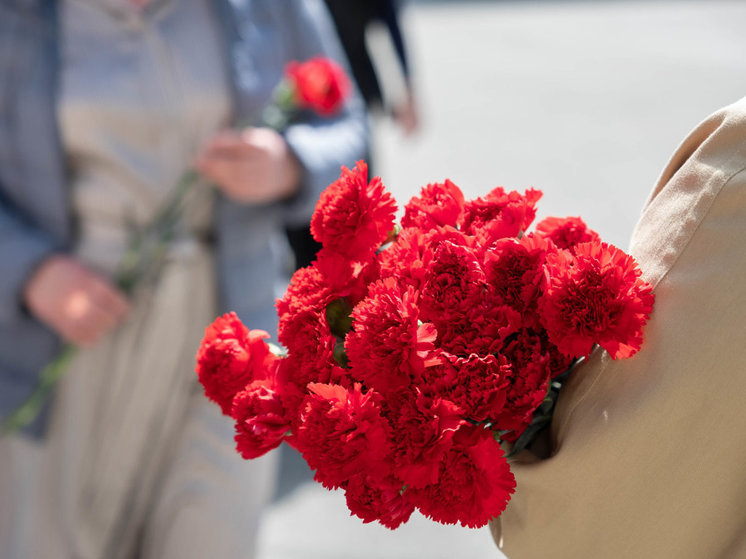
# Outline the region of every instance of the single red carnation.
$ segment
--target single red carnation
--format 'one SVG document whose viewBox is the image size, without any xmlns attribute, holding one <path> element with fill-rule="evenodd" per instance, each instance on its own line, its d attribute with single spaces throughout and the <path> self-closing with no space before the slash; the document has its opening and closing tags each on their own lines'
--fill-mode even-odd
<svg viewBox="0 0 746 559">
<path fill-rule="evenodd" d="M 380 278 L 393 277 L 402 285 L 410 285 L 420 292 L 424 279 L 425 273 L 431 266 L 435 251 L 441 244 L 447 242 L 464 247 L 470 251 L 476 250 L 474 239 L 450 226 L 435 228 L 426 232 L 418 228 L 411 227 L 403 229 L 398 235 L 395 241 L 378 255 Z"/>
<path fill-rule="evenodd" d="M 310 467 L 316 470 L 315 479 L 328 488 L 342 487 L 350 478 L 361 473 L 377 477 L 386 475 L 389 467 L 385 461 L 390 452 L 388 437 L 389 426 L 382 417 L 377 395 L 371 390 L 364 394 L 359 383 L 350 389 L 335 385 L 313 383 L 309 385 L 310 394 L 306 398 L 300 416 L 294 443 Z"/>
<path fill-rule="evenodd" d="M 335 298 L 335 294 L 327 284 L 324 276 L 316 265 L 312 265 L 307 267 L 296 270 L 291 278 L 286 291 L 282 298 L 276 301 L 276 306 L 280 320 L 290 315 L 306 310 L 321 311 L 329 302 Z"/>
<path fill-rule="evenodd" d="M 552 241 L 558 248 L 567 249 L 572 249 L 575 245 L 586 242 L 592 242 L 596 243 L 600 242 L 600 237 L 596 232 L 588 228 L 584 221 L 578 217 L 556 218 L 558 217 L 547 217 L 536 225 L 536 234 Z"/>
<path fill-rule="evenodd" d="M 345 488 L 345 493 L 347 505 L 350 511 L 367 523 L 376 521 L 390 529 L 394 529 L 407 521 L 410 517 L 415 508 L 408 500 L 403 489 L 402 483 L 392 476 L 385 479 L 375 479 L 362 475 L 357 475 L 350 479 Z"/>
<path fill-rule="evenodd" d="M 196 371 L 207 397 L 218 404 L 225 415 L 230 415 L 234 396 L 252 381 L 266 378 L 274 360 L 264 339 L 269 338 L 269 334 L 261 330 L 248 330 L 235 313 L 231 312 L 215 319 L 207 328 L 196 357 L 197 364 Z"/>
<path fill-rule="evenodd" d="M 426 231 L 441 226 L 450 226 L 455 227 L 459 221 L 464 205 L 464 197 L 460 188 L 447 178 L 443 183 L 433 183 L 423 187 L 419 197 L 412 197 L 405 207 L 405 212 L 400 224 L 405 228 L 416 227 Z"/>
<path fill-rule="evenodd" d="M 476 254 L 479 248 L 478 243 L 476 238 L 453 227 L 449 226 L 437 227 L 425 232 L 425 243 L 430 251 L 433 251 L 445 242 L 449 242 L 455 245 L 463 247 L 468 249 Z"/>
<path fill-rule="evenodd" d="M 345 346 L 349 363 L 355 377 L 382 394 L 406 389 L 414 379 L 420 376 L 425 367 L 425 361 L 434 348 L 437 332 L 432 324 L 419 322 L 418 295 L 412 286 L 402 290 L 393 277 L 378 281 L 370 286 L 368 296 L 355 307 L 352 313 L 353 329 L 346 337 Z"/>
<path fill-rule="evenodd" d="M 428 396 L 417 389 L 404 394 L 391 412 L 395 453 L 395 473 L 408 487 L 423 487 L 437 482 L 442 456 L 451 448 L 453 436 L 460 427 L 466 424 L 460 408 L 448 399 Z"/>
<path fill-rule="evenodd" d="M 233 401 L 232 416 L 235 421 L 236 434 L 235 439 L 237 451 L 246 459 L 256 458 L 279 446 L 289 433 L 292 415 L 292 411 L 287 408 L 283 395 L 282 388 L 273 378 L 251 382 L 243 390 L 237 393 Z"/>
<path fill-rule="evenodd" d="M 451 401 L 461 409 L 464 417 L 474 422 L 480 423 L 496 417 L 501 413 L 506 401 L 509 384 L 508 378 L 513 370 L 504 356 L 491 354 L 480 356 L 473 353 L 466 357 L 461 357 L 441 351 L 442 364 L 429 370 L 427 374 L 431 388 L 436 391 L 438 396 Z"/>
<path fill-rule="evenodd" d="M 416 228 L 408 228 L 401 231 L 394 242 L 379 254 L 379 273 L 381 278 L 393 277 L 403 286 L 412 286 L 419 291 L 424 277 L 425 271 L 428 267 L 432 256 L 432 251 L 424 233 Z"/>
<path fill-rule="evenodd" d="M 467 357 L 472 354 L 483 356 L 496 353 L 502 345 L 505 339 L 519 329 L 523 324 L 521 315 L 513 309 L 505 305 L 488 306 L 481 304 L 463 316 L 453 316 L 436 323 L 438 334 L 437 346 L 448 353 L 462 357 Z"/>
<path fill-rule="evenodd" d="M 516 482 L 498 442 L 494 439 L 491 432 L 478 427 L 465 426 L 461 428 L 454 437 L 454 444 L 443 456 L 440 462 L 437 482 L 421 488 L 409 487 L 406 492 L 408 497 L 425 516 L 444 524 L 460 524 L 465 527 L 480 528 L 502 513 L 515 490 Z"/>
<path fill-rule="evenodd" d="M 318 253 L 314 265 L 320 272 L 324 280 L 326 290 L 334 294 L 334 298 L 344 297 L 353 306 L 364 297 L 367 291 L 367 286 L 377 275 L 377 269 L 372 260 L 372 254 L 368 261 L 364 262 L 357 260 L 352 260 L 327 248 L 322 248 Z"/>
<path fill-rule="evenodd" d="M 353 171 L 342 166 L 342 175 L 322 193 L 316 206 L 311 222 L 311 230 L 313 237 L 327 249 L 340 254 L 350 260 L 364 262 L 368 261 L 393 229 L 396 206 L 395 202 L 383 185 L 379 177 L 375 177 L 368 183 L 367 163 L 359 160 Z"/>
<path fill-rule="evenodd" d="M 532 322 L 533 318 L 527 315 L 535 315 L 538 298 L 544 274 L 544 262 L 548 244 L 540 238 L 529 234 L 520 239 L 508 238 L 497 240 L 485 254 L 483 267 L 485 272 L 487 291 L 486 297 L 492 306 L 501 305 L 508 305 L 524 316 L 524 322 Z"/>
<path fill-rule="evenodd" d="M 436 324 L 467 314 L 470 308 L 478 304 L 485 288 L 485 278 L 481 266 L 476 257 L 473 250 L 449 241 L 443 241 L 438 244 L 429 267 L 425 272 L 423 280 L 421 302 L 421 311 L 423 318 Z"/>
<path fill-rule="evenodd" d="M 322 115 L 331 115 L 340 110 L 351 89 L 350 81 L 343 69 L 334 61 L 328 58 L 320 57 L 315 57 L 305 62 L 301 63 L 293 61 L 288 64 L 285 72 L 295 95 L 296 102 L 299 106 L 309 108 Z"/>
<path fill-rule="evenodd" d="M 544 337 L 530 329 L 524 328 L 511 336 L 500 350 L 500 354 L 510 365 L 502 370 L 506 381 L 505 393 L 506 399 L 502 410 L 490 418 L 500 431 L 510 431 L 501 437 L 507 441 L 515 441 L 531 422 L 534 412 L 543 401 L 547 393 L 548 385 L 552 375 L 552 355 Z"/>
<path fill-rule="evenodd" d="M 338 340 L 332 333 L 323 312 L 307 310 L 298 313 L 280 322 L 279 340 L 288 349 L 288 382 L 292 382 L 304 393 L 308 383 L 313 382 L 328 383 L 338 363 L 334 358 L 334 350 Z"/>
<path fill-rule="evenodd" d="M 539 303 L 539 310 L 550 339 L 563 353 L 573 356 L 587 356 L 595 343 L 607 350 L 613 359 L 629 357 L 638 351 L 642 342 L 642 329 L 650 314 L 654 300 L 651 286 L 640 278 L 641 271 L 633 258 L 615 247 L 604 243 L 582 243 L 574 247 L 574 254 L 562 250 L 546 257 L 547 279 L 544 293 Z"/>
<path fill-rule="evenodd" d="M 515 191 L 507 192 L 501 187 L 496 187 L 486 196 L 465 202 L 461 230 L 470 235 L 476 235 L 481 231 L 482 235 L 486 234 L 493 239 L 508 237 L 516 237 L 528 228 L 536 214 L 536 203 L 542 195 L 541 191 L 529 189 L 522 195 Z"/>
</svg>

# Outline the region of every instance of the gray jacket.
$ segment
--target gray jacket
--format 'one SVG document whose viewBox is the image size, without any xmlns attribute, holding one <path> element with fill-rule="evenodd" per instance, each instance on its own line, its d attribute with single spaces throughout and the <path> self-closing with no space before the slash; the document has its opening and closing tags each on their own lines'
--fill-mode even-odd
<svg viewBox="0 0 746 559">
<path fill-rule="evenodd" d="M 37 264 L 52 252 L 68 250 L 75 243 L 75 225 L 70 218 L 65 164 L 56 122 L 56 93 L 58 64 L 56 44 L 57 22 L 55 0 L 3 0 L 0 4 L 0 417 L 4 417 L 28 397 L 36 384 L 40 370 L 53 357 L 61 344 L 57 337 L 23 309 L 20 293 L 26 280 Z M 285 130 L 286 139 L 306 170 L 300 193 L 289 203 L 260 206 L 238 205 L 221 198 L 217 206 L 216 225 L 218 272 L 222 310 L 236 310 L 249 326 L 269 328 L 275 322 L 274 297 L 281 264 L 277 249 L 278 232 L 285 221 L 301 223 L 308 220 L 319 193 L 339 175 L 340 165 L 350 166 L 366 152 L 367 127 L 361 100 L 355 95 L 337 118 L 320 120 L 308 114 Z M 305 60 L 319 53 L 342 60 L 335 33 L 321 2 L 313 0 L 215 0 L 213 4 L 225 38 L 225 59 L 233 80 L 234 122 L 251 122 L 270 98 L 274 85 L 280 80 L 286 60 Z M 33 435 L 43 433 L 44 414 L 27 431 Z"/>
</svg>

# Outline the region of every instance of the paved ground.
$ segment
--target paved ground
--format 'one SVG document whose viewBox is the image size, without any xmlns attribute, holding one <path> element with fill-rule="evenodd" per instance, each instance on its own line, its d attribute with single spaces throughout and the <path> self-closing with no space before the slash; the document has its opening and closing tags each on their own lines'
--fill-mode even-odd
<svg viewBox="0 0 746 559">
<path fill-rule="evenodd" d="M 424 184 L 450 177 L 472 198 L 497 185 L 518 189 L 533 186 L 544 190 L 539 215 L 580 215 L 607 240 L 624 247 L 646 197 L 666 160 L 686 133 L 708 113 L 746 94 L 746 3 L 735 1 L 603 1 L 547 2 L 447 1 L 416 1 L 408 7 L 404 22 L 409 39 L 426 124 L 417 139 L 405 139 L 388 123 L 379 123 L 375 131 L 375 154 L 378 172 L 402 203 Z M 308 482 L 309 474 L 297 460 L 287 459 L 282 469 L 280 497 L 266 515 L 261 534 L 259 559 L 483 559 L 500 557 L 487 532 L 440 526 L 418 517 L 395 532 L 348 517 L 343 497 Z"/>
</svg>

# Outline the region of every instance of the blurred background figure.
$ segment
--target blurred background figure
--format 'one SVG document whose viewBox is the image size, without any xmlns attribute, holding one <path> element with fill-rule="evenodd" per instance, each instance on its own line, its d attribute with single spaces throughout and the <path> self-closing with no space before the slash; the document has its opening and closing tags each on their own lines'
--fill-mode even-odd
<svg viewBox="0 0 746 559">
<path fill-rule="evenodd" d="M 370 115 L 375 117 L 389 114 L 406 137 L 416 134 L 420 124 L 419 110 L 416 101 L 407 50 L 400 22 L 401 5 L 399 0 L 325 0 L 351 68 L 354 79 L 364 99 Z M 320 247 L 311 235 L 307 225 L 299 227 L 287 227 L 288 238 L 295 255 L 297 268 L 309 266 Z M 373 154 L 370 150 L 366 156 L 370 177 L 378 174 Z M 388 56 L 390 49 L 394 56 Z"/>
<path fill-rule="evenodd" d="M 281 133 L 262 125 L 259 118 L 288 62 L 322 55 L 344 60 L 329 16 L 320 0 L 4 0 L 0 6 L 0 414 L 4 418 L 31 394 L 41 370 L 64 342 L 80 347 L 44 412 L 24 430 L 0 437 L 0 555 L 1 559 L 253 558 L 259 514 L 274 490 L 276 455 L 246 463 L 234 450 L 232 422 L 201 394 L 194 371 L 195 353 L 206 326 L 220 313 L 233 309 L 250 327 L 276 331 L 275 297 L 283 291 L 288 250 L 281 227 L 286 223 L 307 223 L 320 191 L 366 152 L 367 126 L 362 100 L 354 96 L 337 116 L 323 119 L 304 112 Z M 206 181 L 190 191 L 161 270 L 128 298 L 115 279 L 133 234 L 152 221 L 169 201 L 181 176 L 195 166 Z"/>
<path fill-rule="evenodd" d="M 351 66 L 352 73 L 369 110 L 374 113 L 390 113 L 405 135 L 410 135 L 416 132 L 419 126 L 419 114 L 415 98 L 409 59 L 400 21 L 401 0 L 324 0 L 332 17 L 343 47 Z M 371 29 L 382 29 L 387 35 L 394 50 L 396 66 L 383 63 L 379 58 L 376 62 L 375 41 L 369 38 Z M 379 75 L 383 70 L 387 75 Z"/>
</svg>

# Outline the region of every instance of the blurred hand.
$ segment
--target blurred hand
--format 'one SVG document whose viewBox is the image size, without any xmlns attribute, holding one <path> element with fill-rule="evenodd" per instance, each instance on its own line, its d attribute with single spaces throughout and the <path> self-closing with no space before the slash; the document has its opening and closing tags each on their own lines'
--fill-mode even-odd
<svg viewBox="0 0 746 559">
<path fill-rule="evenodd" d="M 394 106 L 392 111 L 394 119 L 402 129 L 405 135 L 409 136 L 415 133 L 418 129 L 420 124 L 418 110 L 412 94 L 408 94 L 401 102 Z"/>
<path fill-rule="evenodd" d="M 130 306 L 124 294 L 105 278 L 87 268 L 71 257 L 60 255 L 55 255 L 46 259 L 29 279 L 23 292 L 24 302 L 34 315 L 58 334 L 66 341 L 81 346 L 91 346 L 120 323 L 130 310 Z"/>
<path fill-rule="evenodd" d="M 269 128 L 248 128 L 241 132 L 229 130 L 220 132 L 209 140 L 198 157 L 195 164 L 196 170 L 213 183 L 229 198 L 244 203 L 268 203 L 288 198 L 297 191 L 300 182 L 302 171 L 301 165 L 280 134 Z"/>
</svg>

